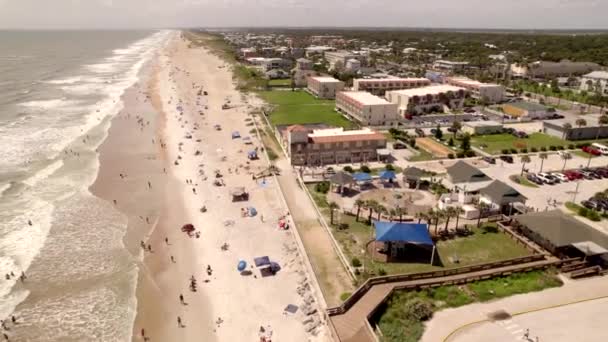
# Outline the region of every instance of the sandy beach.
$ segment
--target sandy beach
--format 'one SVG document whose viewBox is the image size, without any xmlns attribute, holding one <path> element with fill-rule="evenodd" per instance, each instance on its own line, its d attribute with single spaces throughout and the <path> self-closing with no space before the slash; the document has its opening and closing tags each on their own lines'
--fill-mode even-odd
<svg viewBox="0 0 608 342">
<path fill-rule="evenodd" d="M 137 312 L 133 332 L 133 341 L 143 341 L 142 328 L 146 339 L 153 341 L 260 341 L 262 336 L 268 340 L 311 341 L 328 341 L 327 328 L 320 313 L 321 308 L 292 230 L 279 228 L 279 222 L 291 223 L 290 215 L 272 176 L 255 179 L 254 175 L 269 167 L 249 113 L 252 99 L 235 91 L 229 66 L 204 48 L 188 48 L 188 42 L 176 38 L 147 67 L 139 83 L 124 96 L 125 108 L 113 121 L 108 138 L 100 148 L 100 169 L 98 179 L 91 189 L 96 195 L 109 201 L 129 219 L 129 227 L 125 242 L 129 250 L 140 259 L 137 293 Z M 264 276 L 254 263 L 254 258 L 266 256 L 278 269 L 275 275 Z M 250 196 L 247 201 L 234 202 L 230 190 L 242 186 Z M 185 224 L 192 224 L 196 230 L 190 236 L 180 229 Z M 248 152 L 257 149 L 261 158 L 249 161 Z M 240 261 L 246 262 L 246 272 L 242 273 L 236 268 Z M 256 215 L 243 216 L 250 206 L 256 209 Z M 196 292 L 191 290 L 191 276 L 196 280 Z M 152 248 L 152 252 L 142 249 L 141 243 Z M 290 303 L 295 313 L 284 311 Z M 233 132 L 238 132 L 241 137 L 233 138 Z M 229 101 L 230 109 L 221 109 Z M 222 185 L 213 185 L 217 179 Z"/>
</svg>

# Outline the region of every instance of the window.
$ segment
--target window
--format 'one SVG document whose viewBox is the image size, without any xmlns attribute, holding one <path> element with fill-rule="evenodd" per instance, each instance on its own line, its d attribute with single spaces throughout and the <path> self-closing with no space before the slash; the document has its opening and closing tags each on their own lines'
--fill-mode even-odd
<svg viewBox="0 0 608 342">
<path fill-rule="evenodd" d="M 361 141 L 356 141 L 356 147 L 362 147 L 363 146 L 363 142 Z"/>
</svg>

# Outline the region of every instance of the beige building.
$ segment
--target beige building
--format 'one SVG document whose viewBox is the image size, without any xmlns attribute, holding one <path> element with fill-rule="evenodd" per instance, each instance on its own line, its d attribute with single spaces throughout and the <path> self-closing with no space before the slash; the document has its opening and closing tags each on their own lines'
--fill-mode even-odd
<svg viewBox="0 0 608 342">
<path fill-rule="evenodd" d="M 370 79 L 353 79 L 353 90 L 358 91 L 366 91 L 376 95 L 383 95 L 388 91 L 406 89 L 417 88 L 431 85 L 431 81 L 425 78 L 374 78 Z"/>
<path fill-rule="evenodd" d="M 339 92 L 336 96 L 336 108 L 343 113 L 363 125 L 370 126 L 392 126 L 397 124 L 398 119 L 397 108 L 397 104 L 391 103 L 382 98 L 378 97 L 367 92 L 348 91 L 346 92 Z"/>
<path fill-rule="evenodd" d="M 463 107 L 465 98 L 468 92 L 466 89 L 449 85 L 436 85 L 426 87 L 392 91 L 386 93 L 387 100 L 398 105 L 398 114 L 407 118 L 413 116 L 420 115 L 432 112 L 443 112 L 446 106 L 450 110 L 460 109 Z"/>
<path fill-rule="evenodd" d="M 339 51 L 328 51 L 324 52 L 324 57 L 327 61 L 329 65 L 329 70 L 335 69 L 337 64 L 340 64 L 342 68 L 346 67 L 348 61 L 352 59 L 358 60 L 360 63 L 360 67 L 365 66 L 367 61 L 367 57 L 363 55 L 354 53 L 349 51 L 341 50 Z"/>
<path fill-rule="evenodd" d="M 463 124 L 462 131 L 471 135 L 475 135 L 494 134 L 501 133 L 503 130 L 503 126 L 501 123 L 494 121 L 473 121 L 469 122 L 464 122 Z"/>
<path fill-rule="evenodd" d="M 447 84 L 459 87 L 464 88 L 470 91 L 472 95 L 486 101 L 488 103 L 493 104 L 503 102 L 505 94 L 505 89 L 502 85 L 496 84 L 483 83 L 481 82 L 464 77 L 450 77 L 445 80 Z"/>
<path fill-rule="evenodd" d="M 344 83 L 332 77 L 326 77 L 314 76 L 308 78 L 307 85 L 307 90 L 313 95 L 319 98 L 330 99 L 335 98 L 337 92 L 341 91 L 344 87 Z"/>
<path fill-rule="evenodd" d="M 366 162 L 377 161 L 379 157 L 378 151 L 386 149 L 387 141 L 384 135 L 366 128 L 359 130 L 345 130 L 341 128 L 311 129 L 305 127 L 301 125 L 294 125 L 286 128 L 281 134 L 281 140 L 287 151 L 292 165 L 318 166 L 332 164 Z"/>
</svg>

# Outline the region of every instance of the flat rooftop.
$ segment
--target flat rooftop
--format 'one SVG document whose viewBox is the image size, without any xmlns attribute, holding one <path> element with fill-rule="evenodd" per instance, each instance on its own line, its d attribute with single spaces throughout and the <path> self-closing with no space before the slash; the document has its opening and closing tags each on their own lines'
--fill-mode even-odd
<svg viewBox="0 0 608 342">
<path fill-rule="evenodd" d="M 313 132 L 307 136 L 315 143 L 333 143 L 340 142 L 363 141 L 386 141 L 386 137 L 382 134 L 374 131 L 368 128 L 364 128 L 359 130 L 345 130 L 342 128 L 333 128 L 327 129 L 313 130 Z"/>
<path fill-rule="evenodd" d="M 473 127 L 489 127 L 502 126 L 502 123 L 500 123 L 496 121 L 489 120 L 487 121 L 476 121 L 464 122 L 464 126 Z"/>
<path fill-rule="evenodd" d="M 332 77 L 322 76 L 314 76 L 309 78 L 314 79 L 318 81 L 318 82 L 331 83 L 337 83 L 341 82 L 341 81 Z"/>
<path fill-rule="evenodd" d="M 450 91 L 455 92 L 462 90 L 465 91 L 464 88 L 448 85 L 436 85 L 432 86 L 416 88 L 391 91 L 389 92 L 401 95 L 410 96 L 408 97 L 417 96 L 423 96 L 429 94 L 437 94 L 446 92 Z"/>
<path fill-rule="evenodd" d="M 351 98 L 365 105 L 375 105 L 390 104 L 392 103 L 380 97 L 373 95 L 370 93 L 362 91 L 348 91 L 340 93 Z"/>
<path fill-rule="evenodd" d="M 313 129 L 313 133 L 309 134 L 309 137 L 319 137 L 336 136 L 355 135 L 359 135 L 378 134 L 378 133 L 368 128 L 365 128 L 357 130 L 345 130 L 341 127 L 339 128 L 317 129 Z"/>
<path fill-rule="evenodd" d="M 356 79 L 352 82 L 379 82 L 388 83 L 397 81 L 414 82 L 429 82 L 431 81 L 426 78 L 406 78 L 392 77 L 389 77 L 385 78 L 366 78 Z"/>
<path fill-rule="evenodd" d="M 549 108 L 543 105 L 531 102 L 521 101 L 518 102 L 514 102 L 505 104 L 504 106 L 511 106 L 526 110 L 546 110 Z"/>
<path fill-rule="evenodd" d="M 481 87 L 486 86 L 491 86 L 496 87 L 494 86 L 499 86 L 498 84 L 490 83 L 485 83 L 475 80 L 464 77 L 451 77 L 449 78 L 451 81 L 463 83 L 468 85 Z"/>
</svg>

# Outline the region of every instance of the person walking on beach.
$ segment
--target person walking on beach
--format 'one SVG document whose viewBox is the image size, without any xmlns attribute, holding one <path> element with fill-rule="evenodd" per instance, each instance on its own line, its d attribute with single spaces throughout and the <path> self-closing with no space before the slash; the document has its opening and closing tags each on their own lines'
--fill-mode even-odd
<svg viewBox="0 0 608 342">
<path fill-rule="evenodd" d="M 169 244 L 169 242 L 168 237 L 165 237 L 165 242 L 168 246 Z"/>
<path fill-rule="evenodd" d="M 152 182 L 148 181 L 148 187 L 151 188 L 151 183 Z"/>
<path fill-rule="evenodd" d="M 4 336 L 5 341 L 10 341 L 8 335 L 5 333 L 3 333 L 3 338 Z"/>
<path fill-rule="evenodd" d="M 170 259 L 172 263 L 175 263 L 175 260 L 173 256 L 171 254 Z"/>
<path fill-rule="evenodd" d="M 152 248 L 150 244 L 148 244 L 147 248 L 149 252 L 152 252 Z"/>
<path fill-rule="evenodd" d="M 181 293 L 179 296 L 180 303 L 183 305 L 185 305 L 184 298 L 184 297 Z"/>
<path fill-rule="evenodd" d="M 183 327 L 181 317 L 179 316 L 177 316 L 177 319 L 178 327 L 181 328 Z"/>
</svg>

